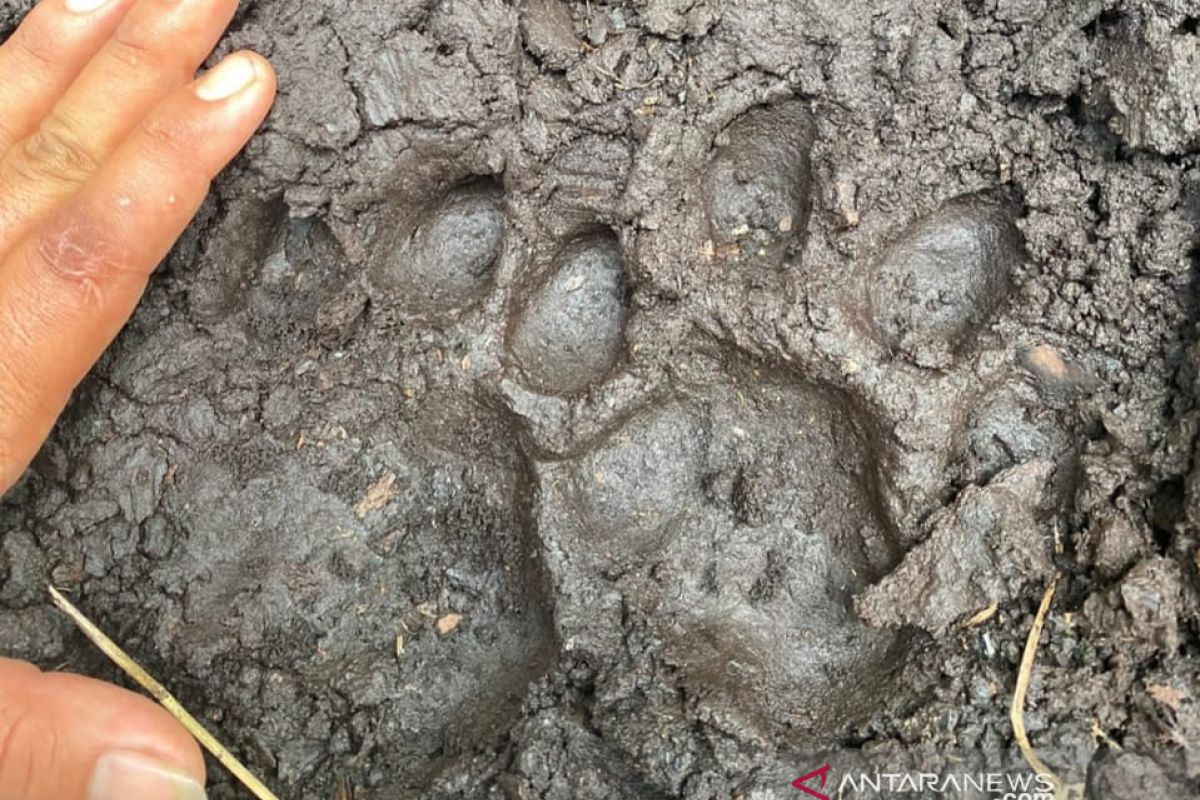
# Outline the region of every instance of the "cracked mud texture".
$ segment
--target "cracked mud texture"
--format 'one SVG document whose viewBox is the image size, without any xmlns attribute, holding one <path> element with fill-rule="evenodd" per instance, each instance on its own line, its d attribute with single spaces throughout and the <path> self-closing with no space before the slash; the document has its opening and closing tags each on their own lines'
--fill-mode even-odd
<svg viewBox="0 0 1200 800">
<path fill-rule="evenodd" d="M 249 0 L 221 48 L 256 47 L 280 69 L 280 104 L 160 270 L 133 322 L 86 383 L 24 481 L 0 503 L 0 645 L 4 653 L 107 678 L 118 677 L 45 601 L 52 579 L 172 687 L 285 797 L 328 800 L 343 779 L 363 798 L 784 799 L 813 751 L 846 746 L 896 754 L 921 743 L 963 751 L 1011 746 L 1008 709 L 1026 631 L 1050 575 L 1065 575 L 1035 669 L 1026 721 L 1038 749 L 1079 754 L 1098 796 L 1127 796 L 1135 778 L 1151 796 L 1200 797 L 1200 640 L 1196 581 L 1200 499 L 1196 256 L 1200 235 L 1200 9 L 1185 0 L 968 0 L 936 2 L 437 0 Z M 29 3 L 0 0 L 0 31 L 9 30 Z M 214 798 L 239 796 L 217 770 Z M 1123 748 L 1098 747 L 1095 729 Z"/>
</svg>

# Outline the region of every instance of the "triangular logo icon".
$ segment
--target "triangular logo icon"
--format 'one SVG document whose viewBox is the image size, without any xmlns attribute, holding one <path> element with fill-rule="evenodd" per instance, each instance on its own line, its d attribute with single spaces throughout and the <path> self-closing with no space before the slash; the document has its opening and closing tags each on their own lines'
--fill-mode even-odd
<svg viewBox="0 0 1200 800">
<path fill-rule="evenodd" d="M 798 790 L 820 800 L 830 800 L 829 796 L 820 791 L 807 785 L 816 778 L 820 778 L 820 784 L 819 789 L 824 790 L 826 786 L 828 777 L 831 767 L 828 763 L 821 767 L 798 778 L 792 782 L 792 786 Z"/>
</svg>

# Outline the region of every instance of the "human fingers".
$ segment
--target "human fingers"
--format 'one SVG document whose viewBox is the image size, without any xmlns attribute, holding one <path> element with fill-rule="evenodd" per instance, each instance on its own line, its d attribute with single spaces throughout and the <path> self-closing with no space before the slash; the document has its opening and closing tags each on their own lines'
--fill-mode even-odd
<svg viewBox="0 0 1200 800">
<path fill-rule="evenodd" d="M 88 678 L 62 673 L 44 673 L 27 664 L 0 658 L 0 799 L 13 800 L 204 800 L 205 763 L 195 742 L 164 710 L 142 696 Z"/>
<path fill-rule="evenodd" d="M 275 93 L 275 78 L 269 64 L 259 56 L 244 52 L 233 54 L 199 80 L 175 93 L 150 115 L 82 189 L 62 205 L 0 263 L 0 494 L 16 480 L 48 433 L 76 385 L 118 332 L 139 300 L 151 271 L 162 259 L 198 209 L 213 178 L 242 147 L 267 114 Z"/>
<path fill-rule="evenodd" d="M 8 151 L 14 144 L 30 135 L 115 29 L 135 0 L 43 0 L 26 17 L 17 29 L 0 48 L 0 102 L 0 156 Z"/>
<path fill-rule="evenodd" d="M 30 134 L 7 151 L 0 163 L 0 250 L 24 236 L 36 223 L 93 175 L 128 135 L 164 98 L 193 79 L 196 71 L 214 47 L 236 10 L 237 0 L 137 0 L 108 39 Z"/>
</svg>

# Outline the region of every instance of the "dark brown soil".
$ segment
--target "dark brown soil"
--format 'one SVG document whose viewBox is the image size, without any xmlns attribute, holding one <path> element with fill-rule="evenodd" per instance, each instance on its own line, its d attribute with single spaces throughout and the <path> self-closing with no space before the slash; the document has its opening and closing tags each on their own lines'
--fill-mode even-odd
<svg viewBox="0 0 1200 800">
<path fill-rule="evenodd" d="M 1193 459 L 1200 422 L 1195 274 L 1200 224 L 1200 7 L 1189 0 L 986 0 L 822 3 L 802 0 L 391 0 L 247 1 L 223 47 L 260 49 L 281 72 L 280 104 L 160 271 L 131 326 L 89 380 L 26 479 L 0 503 L 0 648 L 43 665 L 118 677 L 46 602 L 51 579 L 170 685 L 286 798 L 330 800 L 340 779 L 366 798 L 786 800 L 816 751 L 1006 750 L 1013 743 L 1008 711 L 1024 641 L 1045 585 L 1064 575 L 1035 668 L 1026 720 L 1035 746 L 1087 779 L 1094 797 L 1200 797 L 1200 485 Z M 0 31 L 10 29 L 27 2 L 0 0 Z M 239 796 L 215 769 L 215 798 Z"/>
</svg>

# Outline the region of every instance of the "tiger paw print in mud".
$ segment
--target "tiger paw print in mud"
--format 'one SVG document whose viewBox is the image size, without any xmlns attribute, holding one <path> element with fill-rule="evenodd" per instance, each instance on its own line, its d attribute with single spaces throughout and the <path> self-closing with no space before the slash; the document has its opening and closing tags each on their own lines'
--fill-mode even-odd
<svg viewBox="0 0 1200 800">
<path fill-rule="evenodd" d="M 862 625 L 853 612 L 853 598 L 898 559 L 900 545 L 885 512 L 875 469 L 878 436 L 870 415 L 844 388 L 754 357 L 712 337 L 680 334 L 676 361 L 668 366 L 638 364 L 639 341 L 673 330 L 649 298 L 638 297 L 639 276 L 654 268 L 654 244 L 611 236 L 567 241 L 532 288 L 519 295 L 508 342 L 509 370 L 501 386 L 510 408 L 525 421 L 539 481 L 536 523 L 554 583 L 560 636 L 567 650 L 581 657 L 620 648 L 621 619 L 640 618 L 689 695 L 733 725 L 770 734 L 794 729 L 819 738 L 870 707 L 903 649 L 903 637 Z M 706 199 L 690 248 L 700 268 L 717 260 L 775 270 L 800 250 L 809 209 L 808 154 L 813 128 L 801 104 L 793 102 L 752 110 L 720 134 L 699 184 Z"/>
<path fill-rule="evenodd" d="M 788 100 L 730 112 L 642 146 L 679 148 L 681 176 L 644 175 L 632 144 L 585 137 L 567 145 L 553 163 L 509 157 L 496 146 L 465 151 L 417 143 L 400 153 L 379 190 L 364 190 L 351 227 L 287 218 L 273 205 L 232 210 L 221 240 L 253 260 L 208 259 L 220 273 L 197 282 L 189 307 L 197 323 L 222 331 L 228 352 L 196 352 L 194 361 L 221 359 L 211 396 L 245 399 L 240 423 L 201 405 L 184 409 L 201 434 L 227 443 L 182 464 L 164 500 L 179 543 L 153 575 L 174 605 L 156 637 L 202 678 L 238 649 L 263 665 L 226 678 L 260 692 L 259 707 L 230 702 L 239 729 L 256 731 L 285 786 L 343 773 L 377 793 L 452 790 L 492 768 L 472 759 L 514 726 L 532 725 L 564 670 L 601 670 L 585 680 L 604 701 L 589 723 L 605 739 L 603 759 L 639 771 L 638 736 L 684 742 L 699 717 L 757 743 L 829 742 L 888 701 L 915 627 L 955 614 L 944 595 L 904 596 L 926 511 L 958 493 L 982 548 L 973 563 L 988 564 L 1013 512 L 963 488 L 1033 484 L 1020 465 L 1060 454 L 1065 440 L 1038 397 L 1055 377 L 1028 358 L 1025 373 L 1011 368 L 1026 343 L 1005 333 L 1012 287 L 1025 257 L 1011 200 L 990 190 L 966 192 L 872 241 L 874 254 L 847 273 L 805 258 L 822 191 L 810 161 L 817 127 L 803 102 Z M 776 306 L 782 292 L 808 313 L 789 344 L 747 315 Z M 238 371 L 242 359 L 276 368 L 267 386 Z M 1001 579 L 961 601 L 996 600 L 1016 584 Z M 643 186 L 670 186 L 652 209 L 636 205 Z M 312 762 L 330 741 L 338 763 Z"/>
<path fill-rule="evenodd" d="M 259 693 L 260 704 L 229 703 L 232 725 L 259 732 L 254 745 L 282 786 L 326 787 L 329 798 L 339 777 L 375 797 L 413 796 L 442 779 L 466 779 L 475 751 L 494 742 L 513 723 L 531 686 L 553 665 L 557 650 L 552 599 L 531 517 L 536 486 L 510 414 L 481 389 L 481 378 L 498 370 L 504 299 L 498 290 L 516 257 L 502 187 L 483 164 L 459 169 L 454 162 L 423 156 L 396 165 L 396 178 L 367 198 L 361 224 L 348 234 L 316 219 L 291 220 L 274 204 L 237 209 L 219 239 L 252 259 L 218 261 L 191 298 L 191 312 L 235 351 L 222 357 L 223 393 L 250 392 L 251 404 L 231 442 L 179 467 L 165 501 L 180 542 L 155 571 L 153 580 L 182 601 L 161 624 L 166 649 L 186 661 L 189 674 L 210 675 L 234 651 L 260 666 L 227 677 L 229 685 Z M 275 364 L 271 383 L 238 387 L 240 364 Z"/>
<path fill-rule="evenodd" d="M 524 425 L 537 483 L 536 526 L 554 587 L 558 634 L 566 651 L 586 661 L 603 661 L 631 646 L 627 630 L 640 628 L 665 673 L 676 676 L 688 709 L 757 741 L 827 742 L 887 703 L 916 626 L 931 629 L 1010 596 L 1017 581 L 980 581 L 955 596 L 898 585 L 900 578 L 921 578 L 912 563 L 930 555 L 911 548 L 929 533 L 921 515 L 967 485 L 1027 490 L 1028 507 L 1010 509 L 994 496 L 964 495 L 962 520 L 943 521 L 961 556 L 978 562 L 954 575 L 968 581 L 988 563 L 1008 578 L 1016 568 L 1002 553 L 1015 547 L 1039 569 L 1049 565 L 1039 542 L 1002 543 L 1038 504 L 1049 462 L 1067 450 L 1065 434 L 1038 394 L 1056 379 L 1027 356 L 1032 349 L 1003 335 L 1013 286 L 1025 258 L 1016 203 L 994 190 L 963 193 L 904 225 L 848 276 L 804 263 L 807 226 L 816 195 L 810 161 L 815 127 L 803 103 L 784 100 L 709 125 L 707 149 L 698 173 L 676 176 L 680 191 L 661 203 L 684 219 L 668 230 L 648 221 L 622 235 L 566 241 L 528 289 L 516 291 L 501 393 Z M 733 341 L 721 314 L 744 315 L 763 288 L 797 293 L 797 304 L 824 308 L 821 329 L 808 332 L 804 347 L 781 353 L 777 342 Z M 647 731 L 669 729 L 667 710 L 642 698 L 608 721 L 618 742 L 642 710 Z M 690 303 L 710 308 L 712 323 L 701 330 L 672 323 Z M 610 699 L 639 684 L 644 661 L 630 675 L 608 674 Z M 671 340 L 669 363 L 640 358 L 644 342 Z M 679 287 L 679 273 L 701 289 Z"/>
</svg>

